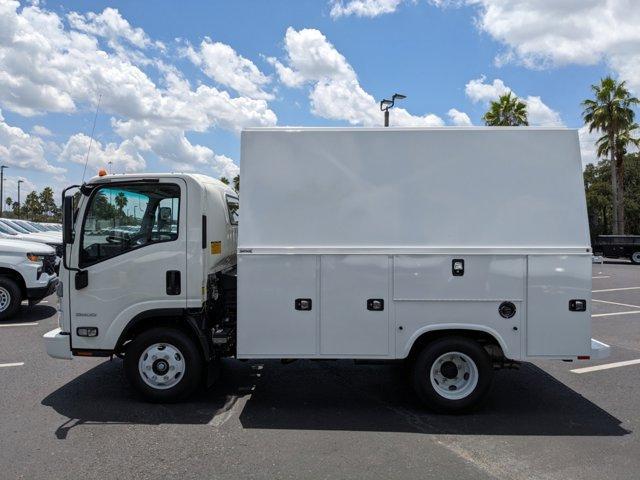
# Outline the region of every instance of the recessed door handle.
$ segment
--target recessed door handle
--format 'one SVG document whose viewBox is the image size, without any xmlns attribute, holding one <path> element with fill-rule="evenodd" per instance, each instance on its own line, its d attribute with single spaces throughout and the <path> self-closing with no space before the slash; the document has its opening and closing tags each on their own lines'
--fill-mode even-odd
<svg viewBox="0 0 640 480">
<path fill-rule="evenodd" d="M 181 275 L 180 271 L 176 270 L 171 270 L 166 272 L 166 295 L 180 295 L 181 291 Z"/>
<path fill-rule="evenodd" d="M 367 302 L 367 310 L 372 311 L 383 311 L 384 309 L 384 299 L 368 299 Z"/>
<path fill-rule="evenodd" d="M 308 311 L 312 310 L 312 300 L 309 298 L 297 298 L 299 299 L 295 299 L 294 306 L 296 310 L 303 311 Z"/>
</svg>

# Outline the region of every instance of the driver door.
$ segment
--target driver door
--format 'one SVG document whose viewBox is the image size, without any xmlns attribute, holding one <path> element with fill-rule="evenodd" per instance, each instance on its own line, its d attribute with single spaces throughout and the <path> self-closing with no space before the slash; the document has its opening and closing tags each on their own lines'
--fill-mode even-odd
<svg viewBox="0 0 640 480">
<path fill-rule="evenodd" d="M 81 272 L 70 271 L 69 293 L 72 349 L 110 350 L 114 348 L 121 332 L 129 321 L 138 315 L 148 315 L 157 309 L 184 309 L 186 305 L 186 272 L 187 220 L 186 183 L 181 179 L 164 178 L 157 181 L 112 182 L 95 188 L 84 203 L 71 254 L 71 266 L 79 268 Z M 96 336 L 88 336 L 84 327 L 98 328 Z"/>
</svg>

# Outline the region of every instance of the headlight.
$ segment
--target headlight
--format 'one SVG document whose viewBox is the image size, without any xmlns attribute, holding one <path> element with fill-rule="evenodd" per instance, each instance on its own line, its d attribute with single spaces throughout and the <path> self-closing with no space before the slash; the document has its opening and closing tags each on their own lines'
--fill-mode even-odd
<svg viewBox="0 0 640 480">
<path fill-rule="evenodd" d="M 27 253 L 26 256 L 29 261 L 36 262 L 42 262 L 43 260 L 43 256 L 38 254 L 31 253 Z"/>
</svg>

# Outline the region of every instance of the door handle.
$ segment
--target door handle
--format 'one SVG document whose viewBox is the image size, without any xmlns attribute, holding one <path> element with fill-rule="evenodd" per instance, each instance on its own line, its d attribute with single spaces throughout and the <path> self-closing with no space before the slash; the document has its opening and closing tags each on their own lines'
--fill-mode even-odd
<svg viewBox="0 0 640 480">
<path fill-rule="evenodd" d="M 80 270 L 76 272 L 75 277 L 75 286 L 76 290 L 79 290 L 84 288 L 88 286 L 88 271 L 86 270 Z"/>
<path fill-rule="evenodd" d="M 179 295 L 181 292 L 181 272 L 177 270 L 171 270 L 166 272 L 166 291 L 167 295 Z"/>
<path fill-rule="evenodd" d="M 384 299 L 368 299 L 366 303 L 367 303 L 367 310 L 372 311 L 383 311 L 384 309 Z"/>
</svg>

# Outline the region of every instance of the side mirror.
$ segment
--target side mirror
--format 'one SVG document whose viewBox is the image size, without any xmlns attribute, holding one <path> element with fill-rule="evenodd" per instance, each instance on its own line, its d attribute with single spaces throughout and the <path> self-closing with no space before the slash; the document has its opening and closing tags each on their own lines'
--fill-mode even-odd
<svg viewBox="0 0 640 480">
<path fill-rule="evenodd" d="M 65 195 L 63 202 L 63 244 L 69 244 L 73 243 L 73 195 Z"/>
</svg>

